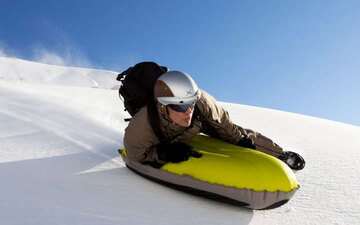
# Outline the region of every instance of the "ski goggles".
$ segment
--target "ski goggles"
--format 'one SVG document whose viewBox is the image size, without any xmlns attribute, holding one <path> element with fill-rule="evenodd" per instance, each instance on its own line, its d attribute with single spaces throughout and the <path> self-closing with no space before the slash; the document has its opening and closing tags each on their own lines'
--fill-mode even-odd
<svg viewBox="0 0 360 225">
<path fill-rule="evenodd" d="M 184 104 L 180 105 L 172 104 L 167 105 L 172 109 L 177 112 L 181 112 L 182 113 L 186 112 L 189 107 L 192 111 L 194 109 L 195 105 L 195 103 L 190 103 L 192 104 Z"/>
</svg>

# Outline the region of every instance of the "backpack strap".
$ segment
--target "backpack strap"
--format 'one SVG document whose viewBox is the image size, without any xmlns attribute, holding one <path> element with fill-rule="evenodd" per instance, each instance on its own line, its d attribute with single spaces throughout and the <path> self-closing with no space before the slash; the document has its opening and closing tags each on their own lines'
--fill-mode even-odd
<svg viewBox="0 0 360 225">
<path fill-rule="evenodd" d="M 125 77 L 132 68 L 133 67 L 129 67 L 129 68 L 125 70 L 119 74 L 118 75 L 116 79 L 117 80 L 123 83 L 123 81 L 125 78 Z"/>
<path fill-rule="evenodd" d="M 160 124 L 160 120 L 155 99 L 153 97 L 149 97 L 147 103 L 147 109 L 149 121 L 152 128 L 154 132 L 162 144 L 163 143 L 169 143 L 170 141 L 161 131 Z"/>
</svg>

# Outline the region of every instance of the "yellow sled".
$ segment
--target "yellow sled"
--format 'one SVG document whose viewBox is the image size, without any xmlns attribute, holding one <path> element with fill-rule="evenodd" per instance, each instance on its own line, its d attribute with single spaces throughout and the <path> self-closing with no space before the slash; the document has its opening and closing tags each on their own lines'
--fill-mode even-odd
<svg viewBox="0 0 360 225">
<path fill-rule="evenodd" d="M 121 151 L 123 158 L 128 168 L 141 175 L 151 179 L 183 189 L 195 191 L 209 197 L 215 197 L 220 200 L 238 204 L 245 207 L 253 209 L 265 209 L 274 208 L 286 203 L 294 194 L 299 187 L 300 187 L 292 170 L 284 163 L 276 158 L 260 152 L 233 145 L 217 139 L 202 135 L 197 135 L 194 139 L 187 143 L 195 148 L 193 149 L 203 154 L 202 158 L 197 158 L 191 157 L 186 161 L 178 163 L 167 163 L 159 169 L 137 162 L 129 160 L 126 156 L 126 150 Z"/>
</svg>

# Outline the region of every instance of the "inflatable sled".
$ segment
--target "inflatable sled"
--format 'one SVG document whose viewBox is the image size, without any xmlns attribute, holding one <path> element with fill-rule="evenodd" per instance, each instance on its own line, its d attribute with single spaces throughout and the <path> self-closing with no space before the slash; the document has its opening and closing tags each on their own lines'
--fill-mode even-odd
<svg viewBox="0 0 360 225">
<path fill-rule="evenodd" d="M 137 162 L 129 160 L 126 156 L 126 151 L 122 150 L 122 156 L 127 167 L 133 171 L 147 178 L 178 188 L 188 191 L 192 191 L 203 196 L 243 206 L 252 209 L 268 209 L 277 207 L 289 201 L 299 187 L 295 176 L 292 170 L 284 163 L 276 158 L 260 152 L 236 146 L 217 139 L 202 135 L 197 135 L 194 139 L 187 143 L 203 154 L 202 158 L 197 158 L 191 157 L 186 161 L 178 163 L 167 163 L 159 169 Z"/>
</svg>

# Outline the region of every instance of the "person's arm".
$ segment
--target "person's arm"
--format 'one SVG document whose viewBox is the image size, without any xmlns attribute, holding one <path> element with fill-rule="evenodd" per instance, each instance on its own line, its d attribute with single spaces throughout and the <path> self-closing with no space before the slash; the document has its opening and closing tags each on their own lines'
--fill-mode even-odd
<svg viewBox="0 0 360 225">
<path fill-rule="evenodd" d="M 206 92 L 202 90 L 202 96 L 197 105 L 199 109 L 202 113 L 204 122 L 208 125 L 212 127 L 215 132 L 219 135 L 221 139 L 233 144 L 237 144 L 246 134 L 243 129 L 232 122 L 228 113 L 222 106 L 217 103 L 216 99 Z"/>
<path fill-rule="evenodd" d="M 147 114 L 146 107 L 143 107 L 138 113 L 134 115 L 130 121 L 128 126 L 125 130 L 124 141 L 124 145 L 129 159 L 134 161 L 143 162 L 141 163 L 148 162 L 155 162 L 164 163 L 164 161 L 159 159 L 157 152 L 157 146 L 160 142 L 159 140 L 153 131 L 150 124 L 148 120 L 148 116 Z"/>
</svg>

